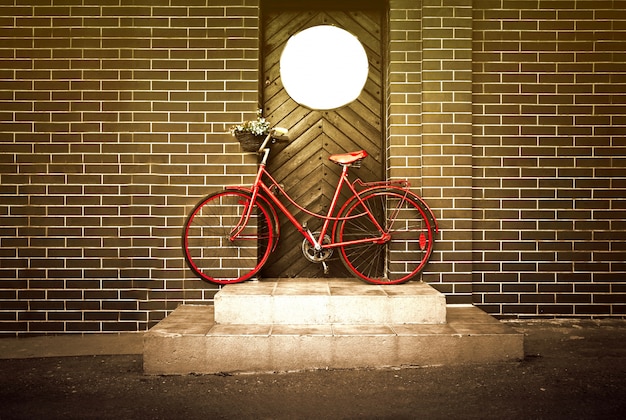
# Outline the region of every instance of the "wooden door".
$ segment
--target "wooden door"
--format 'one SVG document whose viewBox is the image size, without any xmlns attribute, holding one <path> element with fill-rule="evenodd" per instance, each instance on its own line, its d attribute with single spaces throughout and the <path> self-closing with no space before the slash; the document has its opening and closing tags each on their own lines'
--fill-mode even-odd
<svg viewBox="0 0 626 420">
<path fill-rule="evenodd" d="M 274 125 L 289 128 L 292 141 L 288 145 L 275 148 L 268 165 L 269 170 L 299 204 L 317 213 L 326 214 L 340 173 L 340 168 L 328 160 L 328 155 L 365 149 L 369 155 L 364 161 L 361 169 L 351 169 L 351 178 L 358 177 L 365 181 L 381 180 L 383 176 L 384 159 L 383 140 L 383 90 L 382 23 L 383 13 L 380 9 L 360 10 L 323 9 L 319 8 L 302 10 L 268 9 L 264 10 L 263 65 L 263 96 L 264 114 Z M 294 102 L 282 86 L 280 74 L 280 57 L 286 43 L 291 36 L 303 30 L 318 25 L 334 25 L 356 35 L 367 52 L 369 67 L 368 79 L 358 99 L 340 108 L 322 111 L 309 109 Z M 278 247 L 263 271 L 263 277 L 323 277 L 321 265 L 310 262 L 303 257 L 301 249 L 303 238 L 287 221 L 285 217 L 281 217 L 282 229 Z M 329 277 L 349 277 L 336 250 L 329 264 L 330 268 Z M 298 220 L 306 224 L 314 232 L 321 227 L 322 222 L 288 206 Z M 357 2 L 348 2 L 363 8 Z"/>
</svg>

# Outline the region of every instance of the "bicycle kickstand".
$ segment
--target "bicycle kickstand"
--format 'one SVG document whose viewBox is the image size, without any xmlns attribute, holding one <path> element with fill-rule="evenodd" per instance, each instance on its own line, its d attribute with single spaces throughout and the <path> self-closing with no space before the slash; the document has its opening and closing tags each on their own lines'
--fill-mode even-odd
<svg viewBox="0 0 626 420">
<path fill-rule="evenodd" d="M 329 274 L 329 268 L 326 262 L 324 261 L 322 261 L 323 269 L 324 274 L 327 275 Z"/>
</svg>

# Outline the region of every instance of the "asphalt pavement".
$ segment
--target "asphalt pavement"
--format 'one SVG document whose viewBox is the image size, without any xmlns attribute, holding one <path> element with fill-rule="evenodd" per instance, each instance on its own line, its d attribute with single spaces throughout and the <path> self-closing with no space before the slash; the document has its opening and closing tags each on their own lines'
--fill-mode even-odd
<svg viewBox="0 0 626 420">
<path fill-rule="evenodd" d="M 304 372 L 222 375 L 154 376 L 144 374 L 142 367 L 142 334 L 112 334 L 70 335 L 0 339 L 0 420 L 21 419 L 305 419 L 566 419 L 604 419 L 623 418 L 626 406 L 626 321 L 621 319 L 585 320 L 567 319 L 563 320 L 515 321 L 508 323 L 525 335 L 525 358 L 517 362 L 475 365 L 411 366 L 389 369 L 325 370 Z"/>
</svg>

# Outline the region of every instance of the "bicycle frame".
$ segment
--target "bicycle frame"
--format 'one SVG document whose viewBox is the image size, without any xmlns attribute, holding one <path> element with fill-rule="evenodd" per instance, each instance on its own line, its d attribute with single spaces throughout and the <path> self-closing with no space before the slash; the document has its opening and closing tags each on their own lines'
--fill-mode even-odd
<svg viewBox="0 0 626 420">
<path fill-rule="evenodd" d="M 238 283 L 248 279 L 262 268 L 279 243 L 281 222 L 278 216 L 281 212 L 304 238 L 301 246 L 304 257 L 311 263 L 321 263 L 326 275 L 329 271 L 328 262 L 336 251 L 346 268 L 356 276 L 371 284 L 399 284 L 408 281 L 423 269 L 433 251 L 434 235 L 439 231 L 436 217 L 423 199 L 411 191 L 408 180 L 364 182 L 357 178 L 352 181 L 348 178 L 349 167 L 358 168 L 367 154 L 365 150 L 331 155 L 329 160 L 343 167 L 327 210 L 308 210 L 297 203 L 268 171 L 267 163 L 271 150 L 267 145 L 271 141 L 288 140 L 287 130 L 274 127 L 257 150 L 261 159 L 253 184 L 249 186 L 227 186 L 224 190 L 210 194 L 197 204 L 188 216 L 183 232 L 183 249 L 190 268 L 203 279 L 216 284 Z M 313 233 L 307 225 L 308 219 L 315 219 Z M 245 150 L 250 151 L 247 143 Z"/>
<path fill-rule="evenodd" d="M 265 147 L 263 156 L 254 183 L 250 189 L 243 187 L 226 187 L 232 189 L 244 190 L 252 194 L 251 199 L 237 226 L 232 230 L 230 240 L 236 240 L 247 224 L 250 218 L 254 205 L 262 192 L 265 201 L 269 201 L 285 215 L 290 222 L 306 239 L 317 250 L 367 243 L 384 243 L 390 240 L 390 236 L 379 223 L 360 197 L 355 185 L 359 183 L 363 186 L 379 187 L 393 185 L 394 182 L 380 182 L 369 184 L 363 184 L 359 178 L 352 184 L 348 178 L 348 171 L 349 165 L 342 165 L 342 171 L 327 214 L 323 215 L 309 211 L 294 201 L 266 169 L 266 165 L 270 149 Z M 331 235 L 330 244 L 323 244 L 324 237 L 328 233 L 331 222 L 368 216 L 380 233 L 379 237 L 342 242 L 335 242 Z M 305 213 L 318 219 L 324 220 L 318 238 L 304 225 L 300 223 L 284 204 L 276 197 L 271 188 L 276 188 L 292 204 Z M 365 212 L 345 218 L 338 216 L 342 211 L 337 211 L 337 216 L 333 216 L 342 190 L 347 185 L 353 196 L 362 206 Z M 265 183 L 264 178 L 269 179 L 269 186 Z M 406 199 L 408 192 L 407 187 L 404 198 Z M 403 181 L 403 185 L 407 185 L 408 181 Z"/>
</svg>

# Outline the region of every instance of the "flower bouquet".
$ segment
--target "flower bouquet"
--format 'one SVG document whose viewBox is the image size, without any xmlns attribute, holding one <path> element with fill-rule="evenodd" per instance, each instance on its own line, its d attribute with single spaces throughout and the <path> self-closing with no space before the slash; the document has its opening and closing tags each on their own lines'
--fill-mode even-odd
<svg viewBox="0 0 626 420">
<path fill-rule="evenodd" d="M 236 137 L 240 143 L 243 150 L 249 152 L 256 152 L 270 131 L 270 122 L 265 119 L 262 115 L 262 110 L 257 110 L 257 116 L 256 120 L 246 121 L 231 127 L 230 130 L 231 134 Z"/>
</svg>

